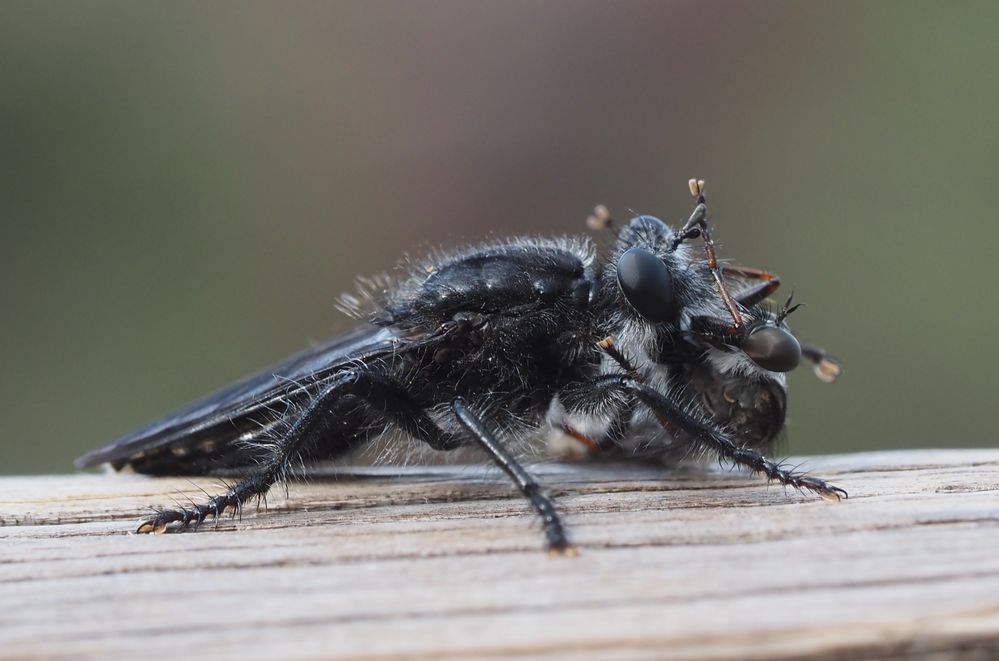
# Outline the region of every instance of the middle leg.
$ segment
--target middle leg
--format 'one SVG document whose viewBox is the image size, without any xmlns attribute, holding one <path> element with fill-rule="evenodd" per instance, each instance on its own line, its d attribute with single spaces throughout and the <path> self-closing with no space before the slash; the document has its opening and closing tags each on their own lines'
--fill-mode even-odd
<svg viewBox="0 0 999 661">
<path fill-rule="evenodd" d="M 460 424 L 470 433 L 480 446 L 489 456 L 514 482 L 541 517 L 548 543 L 549 553 L 555 555 L 565 554 L 572 555 L 576 553 L 570 544 L 563 525 L 553 504 L 541 491 L 537 482 L 516 460 L 484 424 L 467 406 L 461 398 L 453 401 L 452 408 Z"/>
</svg>

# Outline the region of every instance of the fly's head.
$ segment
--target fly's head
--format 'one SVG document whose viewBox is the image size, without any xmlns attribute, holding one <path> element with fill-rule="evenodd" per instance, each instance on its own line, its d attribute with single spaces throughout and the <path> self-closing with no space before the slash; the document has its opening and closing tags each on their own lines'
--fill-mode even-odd
<svg viewBox="0 0 999 661">
<path fill-rule="evenodd" d="M 690 319 L 686 340 L 697 348 L 719 373 L 738 375 L 754 378 L 767 378 L 784 384 L 784 374 L 796 368 L 802 359 L 801 345 L 787 324 L 786 319 L 799 305 L 791 305 L 791 297 L 778 311 L 762 302 L 750 307 L 740 307 L 740 323 L 736 324 L 727 318 L 702 315 L 695 316 Z"/>
<path fill-rule="evenodd" d="M 611 311 L 604 325 L 620 351 L 635 360 L 635 365 L 648 376 L 660 369 L 662 348 L 680 346 L 691 316 L 724 314 L 724 308 L 705 266 L 704 253 L 688 241 L 701 237 L 710 240 L 707 229 L 703 182 L 695 182 L 700 188 L 691 190 L 697 202 L 687 222 L 675 230 L 658 218 L 647 215 L 637 216 L 621 229 L 603 275 L 602 291 Z M 597 207 L 588 222 L 591 228 L 610 226 L 613 222 L 605 208 Z"/>
<path fill-rule="evenodd" d="M 703 180 L 690 180 L 690 191 L 696 202 L 688 220 L 675 230 L 655 217 L 639 215 L 619 231 L 615 249 L 604 272 L 602 288 L 613 312 L 605 326 L 611 335 L 599 344 L 612 361 L 605 362 L 653 385 L 667 384 L 701 403 L 699 409 L 721 428 L 729 430 L 744 442 L 762 446 L 772 442 L 782 428 L 786 410 L 786 373 L 796 368 L 804 356 L 813 363 L 818 377 L 829 382 L 839 374 L 838 364 L 822 350 L 808 346 L 805 350 L 787 325 L 787 318 L 798 306 L 789 301 L 778 309 L 767 301 L 780 282 L 776 275 L 757 269 L 729 266 L 718 261 L 708 222 Z M 589 221 L 591 229 L 613 224 L 605 209 L 599 206 Z"/>
<path fill-rule="evenodd" d="M 707 300 L 711 293 L 709 284 L 693 265 L 697 261 L 696 250 L 677 241 L 677 236 L 671 227 L 655 216 L 643 215 L 634 218 L 621 229 L 603 274 L 601 286 L 608 313 L 602 327 L 612 337 L 617 347 L 640 367 L 654 366 L 659 346 L 674 344 L 682 337 L 686 317 L 697 302 Z M 711 312 L 721 311 L 716 305 L 709 308 Z"/>
</svg>

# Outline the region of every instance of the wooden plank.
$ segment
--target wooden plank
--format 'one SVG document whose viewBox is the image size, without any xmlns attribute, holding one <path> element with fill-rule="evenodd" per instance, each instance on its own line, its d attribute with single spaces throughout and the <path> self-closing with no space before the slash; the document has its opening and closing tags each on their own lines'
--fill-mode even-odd
<svg viewBox="0 0 999 661">
<path fill-rule="evenodd" d="M 344 658 L 756 658 L 858 656 L 987 656 L 999 650 L 999 450 L 873 453 L 808 458 L 807 467 L 850 491 L 850 500 L 835 505 L 763 484 L 738 472 L 663 472 L 648 468 L 547 465 L 535 468 L 558 501 L 581 555 L 548 559 L 539 529 L 527 507 L 498 474 L 476 467 L 377 469 L 322 473 L 271 498 L 269 510 L 195 534 L 148 536 L 129 533 L 151 504 L 166 505 L 216 489 L 217 479 L 157 479 L 124 475 L 87 475 L 0 479 L 0 657 Z"/>
</svg>

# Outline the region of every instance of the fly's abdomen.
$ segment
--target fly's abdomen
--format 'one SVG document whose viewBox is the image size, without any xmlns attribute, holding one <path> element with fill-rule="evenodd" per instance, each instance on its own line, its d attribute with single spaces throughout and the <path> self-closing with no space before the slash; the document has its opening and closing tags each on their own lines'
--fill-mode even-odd
<svg viewBox="0 0 999 661">
<path fill-rule="evenodd" d="M 707 360 L 681 366 L 687 387 L 703 411 L 710 416 L 714 423 L 728 430 L 742 442 L 757 448 L 770 448 L 784 427 L 786 415 L 786 393 L 781 385 L 769 379 L 749 379 L 742 375 L 722 374 L 713 369 Z"/>
</svg>

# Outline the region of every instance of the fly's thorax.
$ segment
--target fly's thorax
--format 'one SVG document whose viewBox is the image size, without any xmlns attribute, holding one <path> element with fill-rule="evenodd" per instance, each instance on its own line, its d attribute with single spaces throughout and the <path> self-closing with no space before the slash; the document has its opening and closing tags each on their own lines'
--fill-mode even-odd
<svg viewBox="0 0 999 661">
<path fill-rule="evenodd" d="M 374 323 L 433 328 L 452 319 L 457 312 L 500 313 L 512 306 L 536 305 L 540 307 L 562 306 L 579 310 L 588 308 L 592 301 L 594 285 L 593 263 L 595 251 L 592 241 L 585 237 L 521 237 L 502 242 L 476 245 L 450 253 L 436 255 L 424 261 L 406 264 L 396 286 L 386 289 Z"/>
</svg>

